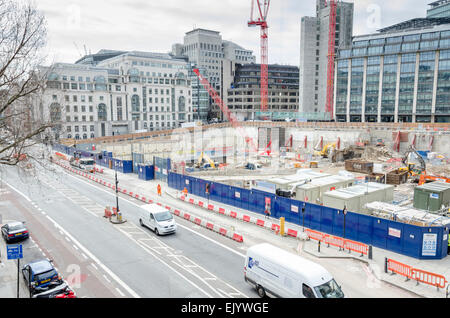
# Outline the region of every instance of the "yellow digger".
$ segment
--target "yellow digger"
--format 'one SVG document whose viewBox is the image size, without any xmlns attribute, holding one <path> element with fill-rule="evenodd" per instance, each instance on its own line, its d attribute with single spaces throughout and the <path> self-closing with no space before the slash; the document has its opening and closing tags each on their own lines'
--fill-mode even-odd
<svg viewBox="0 0 450 318">
<path fill-rule="evenodd" d="M 317 151 L 316 150 L 315 155 L 319 155 L 323 157 L 323 158 L 327 158 L 329 156 L 332 149 L 336 149 L 336 142 L 332 143 L 330 143 L 324 146 L 322 150 L 321 151 Z"/>
<path fill-rule="evenodd" d="M 207 155 L 203 152 L 201 152 L 196 165 L 196 168 L 201 168 L 205 169 L 210 168 L 216 169 L 216 163 Z M 204 164 L 203 161 L 204 161 L 208 162 Z"/>
</svg>

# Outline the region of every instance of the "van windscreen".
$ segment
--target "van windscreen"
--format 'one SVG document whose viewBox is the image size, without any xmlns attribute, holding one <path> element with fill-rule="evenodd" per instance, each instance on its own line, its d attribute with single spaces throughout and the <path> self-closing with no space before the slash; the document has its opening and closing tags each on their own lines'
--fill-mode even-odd
<svg viewBox="0 0 450 318">
<path fill-rule="evenodd" d="M 158 213 L 155 214 L 155 219 L 159 222 L 168 221 L 172 219 L 173 218 L 171 213 L 167 211 L 166 212 L 162 212 Z"/>
<path fill-rule="evenodd" d="M 333 278 L 332 280 L 322 285 L 315 287 L 315 290 L 317 294 L 321 297 L 326 298 L 343 298 L 344 294 L 339 286 Z"/>
</svg>

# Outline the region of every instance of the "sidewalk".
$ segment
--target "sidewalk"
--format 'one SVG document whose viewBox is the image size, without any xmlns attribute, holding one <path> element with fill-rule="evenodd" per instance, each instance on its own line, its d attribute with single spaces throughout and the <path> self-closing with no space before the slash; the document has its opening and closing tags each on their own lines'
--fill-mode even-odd
<svg viewBox="0 0 450 318">
<path fill-rule="evenodd" d="M 421 260 L 410 257 L 375 247 L 373 247 L 372 259 L 370 261 L 366 255 L 362 257 L 355 252 L 341 251 L 336 247 L 328 247 L 324 244 L 321 245 L 319 253 L 318 250 L 318 241 L 306 240 L 301 226 L 287 222 L 285 227 L 299 233 L 294 236 L 287 236 L 283 238 L 286 242 L 296 240 L 302 243 L 302 248 L 304 252 L 317 257 L 338 258 L 351 258 L 366 263 L 369 269 L 376 278 L 388 283 L 413 292 L 424 297 L 433 298 L 445 298 L 446 289 L 441 289 L 428 285 L 422 283 L 418 284 L 414 281 L 406 281 L 406 278 L 397 274 L 393 275 L 389 273 L 385 273 L 385 257 L 418 269 L 442 275 L 450 282 L 450 256 L 440 260 Z M 163 184 L 163 200 L 166 193 L 172 200 L 177 200 L 185 205 L 187 201 L 183 202 L 179 199 L 180 191 L 168 187 L 167 184 L 157 180 L 149 181 L 140 180 L 136 174 L 123 174 L 118 171 L 119 187 L 143 196 L 150 194 L 157 197 L 157 184 Z M 251 216 L 252 219 L 259 219 L 267 221 L 263 215 L 209 200 L 209 204 L 214 204 L 216 211 L 218 207 L 231 211 L 238 213 L 234 220 L 241 219 L 243 215 Z M 202 216 L 214 215 L 224 221 L 224 223 L 229 223 L 230 216 L 221 215 L 213 210 L 208 208 L 208 204 L 205 204 L 204 209 L 197 209 Z M 96 174 L 96 177 L 109 182 L 114 179 L 114 171 L 104 167 L 104 174 Z M 188 193 L 188 198 L 206 201 L 205 199 Z M 273 218 L 269 218 L 269 223 L 279 224 L 279 220 Z M 248 222 L 247 225 L 256 227 L 261 226 Z"/>
<path fill-rule="evenodd" d="M 17 260 L 7 260 L 6 244 L 4 240 L 0 237 L 0 298 L 17 298 Z M 20 281 L 19 288 L 19 298 L 29 298 L 29 292 L 23 281 L 22 272 L 19 276 Z M 20 271 L 24 264 L 20 263 Z"/>
<path fill-rule="evenodd" d="M 316 257 L 323 258 L 351 258 L 366 263 L 374 275 L 381 280 L 413 292 L 424 297 L 435 298 L 445 298 L 445 290 L 441 289 L 439 290 L 435 287 L 421 283 L 417 285 L 417 282 L 411 280 L 407 282 L 405 277 L 398 275 L 384 272 L 385 264 L 385 258 L 389 258 L 404 264 L 426 271 L 445 276 L 448 282 L 450 279 L 450 256 L 440 260 L 421 260 L 372 246 L 373 255 L 370 261 L 367 256 L 361 256 L 356 252 L 341 251 L 336 247 L 328 247 L 322 243 L 319 252 L 318 242 L 313 240 L 305 240 L 304 235 L 300 235 L 303 231 L 302 227 L 292 223 L 286 222 L 286 227 L 299 232 L 297 237 L 286 236 L 285 240 L 299 240 L 303 241 L 303 251 Z M 265 220 L 263 215 L 220 203 L 210 201 L 210 202 L 227 210 L 231 210 L 237 212 L 237 218 L 241 220 L 243 215 L 249 215 L 256 219 Z M 172 189 L 165 191 L 171 196 L 176 197 L 177 190 Z M 197 200 L 205 200 L 189 193 L 188 197 Z M 279 220 L 270 219 L 271 222 L 279 224 Z M 208 213 L 215 213 L 209 210 Z M 258 225 L 253 223 L 254 227 Z"/>
</svg>

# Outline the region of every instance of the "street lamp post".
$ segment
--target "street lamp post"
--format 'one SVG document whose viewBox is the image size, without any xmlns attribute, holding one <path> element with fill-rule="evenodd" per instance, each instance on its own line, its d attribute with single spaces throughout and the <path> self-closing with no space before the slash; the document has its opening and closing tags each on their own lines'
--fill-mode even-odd
<svg viewBox="0 0 450 318">
<path fill-rule="evenodd" d="M 116 213 L 119 214 L 119 210 L 118 193 L 118 186 L 119 182 L 117 176 L 117 163 L 115 162 L 114 161 L 115 178 L 116 202 Z M 112 132 L 113 138 L 113 155 L 114 153 L 114 149 L 115 141 L 114 137 L 115 135 L 114 131 Z"/>
<path fill-rule="evenodd" d="M 304 223 L 305 207 L 306 203 L 303 203 L 302 210 L 302 223 L 303 233 L 304 231 Z"/>
<path fill-rule="evenodd" d="M 344 206 L 343 213 L 344 217 L 343 222 L 343 238 L 345 238 L 345 232 L 346 218 L 347 210 L 346 206 Z"/>
</svg>

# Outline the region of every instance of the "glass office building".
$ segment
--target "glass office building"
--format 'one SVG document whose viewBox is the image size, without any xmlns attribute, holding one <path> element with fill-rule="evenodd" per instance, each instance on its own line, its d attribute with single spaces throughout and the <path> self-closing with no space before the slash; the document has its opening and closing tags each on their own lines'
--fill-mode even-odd
<svg viewBox="0 0 450 318">
<path fill-rule="evenodd" d="M 430 8 L 427 11 L 427 18 L 435 18 L 450 17 L 450 0 L 438 0 L 440 1 L 435 1 L 429 4 Z"/>
<path fill-rule="evenodd" d="M 335 110 L 336 122 L 421 122 L 425 123 L 444 122 L 450 122 L 450 21 L 446 18 L 441 19 L 413 19 L 381 30 L 376 34 L 353 37 L 352 47 L 341 48 L 338 53 L 336 61 Z"/>
</svg>

